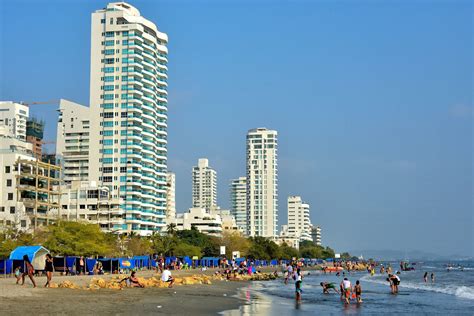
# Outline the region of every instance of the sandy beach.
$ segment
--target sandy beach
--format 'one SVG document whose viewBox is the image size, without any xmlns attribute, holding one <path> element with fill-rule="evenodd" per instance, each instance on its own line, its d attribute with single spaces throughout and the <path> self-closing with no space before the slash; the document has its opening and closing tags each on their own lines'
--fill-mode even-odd
<svg viewBox="0 0 474 316">
<path fill-rule="evenodd" d="M 59 314 L 64 315 L 90 315 L 94 314 L 109 315 L 148 315 L 152 314 L 205 315 L 216 314 L 225 310 L 236 309 L 244 302 L 235 296 L 239 288 L 245 285 L 247 281 L 213 281 L 212 285 L 195 285 L 175 286 L 171 289 L 165 288 L 127 288 L 123 290 L 114 290 L 102 289 L 93 291 L 61 288 L 42 288 L 46 280 L 46 277 L 36 277 L 38 288 L 33 288 L 31 282 L 27 279 L 24 286 L 16 285 L 14 278 L 0 279 L 0 300 L 3 311 L 10 315 L 24 315 L 28 314 L 43 315 Z M 94 276 L 54 276 L 53 281 L 58 283 L 67 280 L 71 281 L 80 286 L 86 286 Z M 204 272 L 198 270 L 174 271 L 173 276 L 183 276 L 195 274 L 202 274 L 211 275 L 215 270 L 211 269 Z M 137 272 L 140 277 L 150 277 L 155 274 L 151 271 Z M 106 280 L 111 278 L 111 275 L 99 276 Z"/>
</svg>

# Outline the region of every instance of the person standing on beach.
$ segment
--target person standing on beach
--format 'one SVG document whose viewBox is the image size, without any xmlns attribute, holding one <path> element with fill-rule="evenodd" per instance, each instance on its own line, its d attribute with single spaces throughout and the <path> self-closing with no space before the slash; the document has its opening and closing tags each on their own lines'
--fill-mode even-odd
<svg viewBox="0 0 474 316">
<path fill-rule="evenodd" d="M 423 279 L 424 277 L 424 282 L 427 283 L 428 273 L 429 272 L 425 272 L 424 276 Z"/>
<path fill-rule="evenodd" d="M 36 284 L 34 278 L 34 274 L 35 270 L 29 259 L 28 255 L 24 255 L 23 258 L 25 265 L 26 270 L 22 275 L 22 284 L 20 285 L 24 285 L 24 282 L 27 274 L 33 284 L 33 287 L 36 288 Z"/>
<path fill-rule="evenodd" d="M 85 267 L 84 258 L 82 255 L 79 260 L 79 271 L 78 275 L 82 275 L 80 274 L 83 273 L 85 274 Z"/>
<path fill-rule="evenodd" d="M 53 260 L 52 256 L 48 253 L 47 255 L 46 253 L 45 266 L 45 270 L 47 278 L 47 281 L 44 287 L 50 287 L 52 276 L 54 269 L 53 264 Z"/>
</svg>

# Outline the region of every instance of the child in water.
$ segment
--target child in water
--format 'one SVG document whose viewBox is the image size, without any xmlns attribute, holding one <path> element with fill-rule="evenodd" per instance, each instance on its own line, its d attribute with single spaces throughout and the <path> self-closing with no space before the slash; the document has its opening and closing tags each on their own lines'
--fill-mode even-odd
<svg viewBox="0 0 474 316">
<path fill-rule="evenodd" d="M 354 290 L 357 302 L 357 303 L 361 303 L 362 301 L 361 296 L 362 290 L 359 280 L 357 280 L 356 283 L 355 287 L 354 285 Z"/>
</svg>

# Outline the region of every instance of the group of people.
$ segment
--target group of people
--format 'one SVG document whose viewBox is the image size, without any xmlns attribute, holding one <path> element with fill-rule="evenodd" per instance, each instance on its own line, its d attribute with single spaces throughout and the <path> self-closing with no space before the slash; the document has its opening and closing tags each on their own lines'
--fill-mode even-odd
<svg viewBox="0 0 474 316">
<path fill-rule="evenodd" d="M 429 282 L 428 281 L 428 272 L 425 272 L 424 276 L 423 278 L 425 283 Z M 435 281 L 435 275 L 433 271 L 431 274 L 431 283 L 434 283 Z"/>
<path fill-rule="evenodd" d="M 175 281 L 171 273 L 171 267 L 172 266 L 168 265 L 161 272 L 161 281 L 168 283 L 169 283 L 168 288 L 172 288 Z M 144 286 L 139 280 L 137 276 L 136 275 L 136 271 L 132 271 L 130 276 L 120 281 L 121 282 L 127 282 L 127 285 L 131 287 L 136 287 L 143 288 Z"/>
<path fill-rule="evenodd" d="M 15 268 L 14 272 L 16 279 L 16 284 L 20 284 L 21 279 L 21 285 L 24 285 L 25 279 L 27 275 L 35 288 L 36 286 L 35 277 L 34 279 L 35 270 L 27 254 L 23 256 L 24 265 L 23 267 L 19 266 Z M 46 272 L 47 281 L 44 287 L 49 287 L 51 282 L 54 269 L 52 256 L 50 254 L 46 254 L 44 271 Z"/>
<path fill-rule="evenodd" d="M 329 294 L 329 290 L 332 289 L 341 296 L 341 300 L 343 299 L 346 304 L 350 304 L 350 299 L 356 299 L 357 303 L 362 303 L 362 299 L 361 296 L 362 292 L 362 288 L 359 279 L 353 287 L 350 281 L 345 277 L 341 282 L 339 286 L 340 291 L 336 287 L 335 283 L 321 282 L 320 284 L 323 289 L 323 294 Z"/>
</svg>

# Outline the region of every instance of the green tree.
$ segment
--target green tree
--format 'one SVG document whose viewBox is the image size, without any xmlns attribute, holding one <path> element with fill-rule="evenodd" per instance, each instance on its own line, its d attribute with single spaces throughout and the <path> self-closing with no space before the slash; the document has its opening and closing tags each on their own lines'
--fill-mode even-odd
<svg viewBox="0 0 474 316">
<path fill-rule="evenodd" d="M 294 248 L 289 246 L 285 243 L 283 243 L 280 247 L 280 255 L 279 259 L 292 259 L 293 257 L 297 258 L 299 255 L 298 250 Z"/>
<path fill-rule="evenodd" d="M 231 259 L 233 251 L 239 251 L 241 257 L 245 257 L 249 251 L 251 244 L 249 240 L 241 235 L 239 232 L 235 232 L 225 231 L 222 235 L 221 241 L 221 245 L 226 247 L 226 257 Z"/>
<path fill-rule="evenodd" d="M 78 222 L 59 221 L 58 223 L 48 226 L 45 233 L 45 240 L 43 245 L 54 254 L 61 255 L 75 255 L 84 256 L 102 255 L 114 252 L 113 251 L 114 247 L 106 236 L 100 229 L 98 225 Z"/>
<path fill-rule="evenodd" d="M 254 259 L 258 259 L 269 260 L 281 257 L 280 256 L 280 249 L 278 245 L 270 239 L 258 236 L 259 237 L 253 237 L 249 238 L 251 245 L 247 257 Z"/>
</svg>

